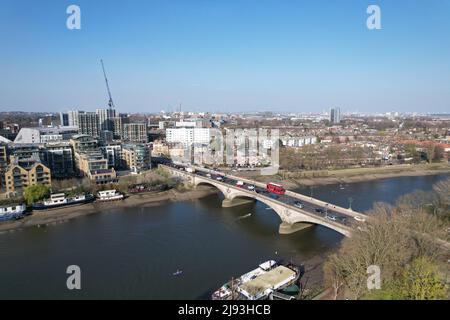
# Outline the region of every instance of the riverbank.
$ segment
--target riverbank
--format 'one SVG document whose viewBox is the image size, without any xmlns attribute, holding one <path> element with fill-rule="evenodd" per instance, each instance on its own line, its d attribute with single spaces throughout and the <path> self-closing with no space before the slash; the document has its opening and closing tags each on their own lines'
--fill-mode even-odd
<svg viewBox="0 0 450 320">
<path fill-rule="evenodd" d="M 189 201 L 201 198 L 212 194 L 217 193 L 217 189 L 201 186 L 193 190 L 179 190 L 173 189 L 166 191 L 155 193 L 148 193 L 132 194 L 122 201 L 104 202 L 95 202 L 78 206 L 65 207 L 61 208 L 39 211 L 33 211 L 32 215 L 19 220 L 2 222 L 0 224 L 0 231 L 4 231 L 15 230 L 35 226 L 58 224 L 78 217 L 98 213 L 113 208 L 146 207 L 151 207 L 158 206 L 166 202 Z"/>
<path fill-rule="evenodd" d="M 450 174 L 450 164 L 446 163 L 439 163 L 437 164 L 403 165 L 399 165 L 371 168 L 357 168 L 334 170 L 311 171 L 295 172 L 286 172 L 280 171 L 276 176 L 259 176 L 252 173 L 239 173 L 244 177 L 251 177 L 262 182 L 277 182 L 281 183 L 287 188 L 296 188 L 304 186 L 314 186 L 334 184 L 351 183 L 399 177 L 435 175 L 446 173 Z"/>
</svg>

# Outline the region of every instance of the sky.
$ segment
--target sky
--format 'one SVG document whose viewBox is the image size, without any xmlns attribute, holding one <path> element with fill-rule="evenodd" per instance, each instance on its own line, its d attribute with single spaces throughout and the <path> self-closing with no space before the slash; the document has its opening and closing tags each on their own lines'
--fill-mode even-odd
<svg viewBox="0 0 450 320">
<path fill-rule="evenodd" d="M 394 1 L 330 0 L 109 0 L 1 0 L 0 5 L 0 111 L 61 111 L 74 108 L 90 110 L 107 106 L 108 98 L 99 59 L 104 60 L 115 105 L 119 112 L 153 112 L 178 110 L 180 103 L 182 110 L 217 112 L 268 111 L 279 112 L 320 112 L 339 106 L 342 112 L 450 112 L 450 0 L 398 0 Z M 66 27 L 67 7 L 73 3 L 81 8 L 81 30 L 70 30 Z M 381 10 L 381 30 L 369 30 L 366 25 L 367 6 L 377 4 Z"/>
</svg>

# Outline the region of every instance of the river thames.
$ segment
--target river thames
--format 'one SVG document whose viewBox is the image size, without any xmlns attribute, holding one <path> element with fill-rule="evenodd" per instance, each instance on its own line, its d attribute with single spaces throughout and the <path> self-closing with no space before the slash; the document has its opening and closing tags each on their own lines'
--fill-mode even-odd
<svg viewBox="0 0 450 320">
<path fill-rule="evenodd" d="M 194 201 L 163 204 L 159 206 L 113 209 L 96 214 L 77 218 L 64 223 L 46 227 L 34 227 L 0 234 L 0 299 L 48 299 L 208 299 L 212 291 L 229 280 L 254 268 L 261 262 L 271 259 L 282 259 L 300 262 L 318 255 L 324 255 L 338 246 L 343 237 L 339 234 L 322 226 L 315 226 L 290 235 L 278 235 L 278 228 L 280 221 L 275 212 L 258 202 L 232 208 L 221 208 L 221 197 L 216 194 Z M 316 186 L 312 191 L 315 197 L 330 203 L 348 207 L 350 196 L 353 200 L 352 206 L 354 210 L 363 211 L 370 209 L 377 200 L 392 203 L 401 196 L 416 190 L 431 190 L 433 184 L 449 176 L 441 174 L 433 176 L 403 177 L 340 185 Z M 68 290 L 66 286 L 66 268 L 70 265 L 78 265 L 81 269 L 81 290 Z M 310 196 L 310 187 L 298 191 Z M 177 276 L 172 275 L 178 270 L 183 272 Z"/>
</svg>

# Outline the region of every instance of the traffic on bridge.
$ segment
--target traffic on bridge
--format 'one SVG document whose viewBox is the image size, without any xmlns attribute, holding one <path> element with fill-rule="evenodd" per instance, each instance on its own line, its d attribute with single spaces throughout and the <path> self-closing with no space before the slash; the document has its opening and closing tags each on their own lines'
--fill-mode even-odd
<svg viewBox="0 0 450 320">
<path fill-rule="evenodd" d="M 211 181 L 211 182 L 225 184 L 231 187 L 240 189 L 251 196 L 254 192 L 259 196 L 281 203 L 285 206 L 297 211 L 305 212 L 320 219 L 324 219 L 331 224 L 337 224 L 347 228 L 354 228 L 352 227 L 362 228 L 362 224 L 367 220 L 363 214 L 355 212 L 349 209 L 345 209 L 322 201 L 286 190 L 282 186 L 272 183 L 268 183 L 265 187 L 262 183 L 254 182 L 228 174 L 204 168 L 196 167 L 192 167 L 180 164 L 170 163 L 163 163 L 165 165 L 186 173 L 187 174 L 195 175 Z"/>
</svg>

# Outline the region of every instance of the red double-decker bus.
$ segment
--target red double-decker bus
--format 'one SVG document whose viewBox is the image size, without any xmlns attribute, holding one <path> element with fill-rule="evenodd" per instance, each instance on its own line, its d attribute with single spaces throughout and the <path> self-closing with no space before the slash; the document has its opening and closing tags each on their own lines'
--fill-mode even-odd
<svg viewBox="0 0 450 320">
<path fill-rule="evenodd" d="M 272 193 L 282 195 L 284 194 L 286 190 L 283 187 L 283 186 L 273 183 L 268 183 L 266 187 L 267 191 Z"/>
</svg>

